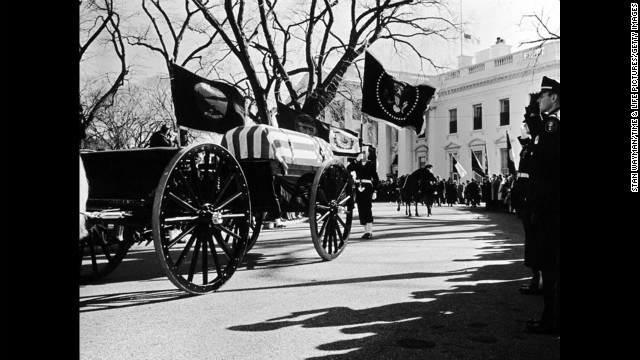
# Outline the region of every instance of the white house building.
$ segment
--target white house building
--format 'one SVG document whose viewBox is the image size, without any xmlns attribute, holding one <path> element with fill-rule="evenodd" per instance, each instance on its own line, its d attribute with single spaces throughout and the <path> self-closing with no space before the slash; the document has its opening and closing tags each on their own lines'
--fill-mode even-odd
<svg viewBox="0 0 640 360">
<path fill-rule="evenodd" d="M 538 92 L 543 75 L 560 81 L 560 41 L 554 41 L 542 46 L 511 53 L 511 46 L 500 42 L 485 50 L 477 52 L 474 57 L 463 55 L 459 57 L 459 69 L 437 76 L 421 77 L 414 74 L 389 72 L 397 78 L 412 84 L 427 83 L 437 88 L 436 94 L 426 114 L 426 133 L 419 137 L 411 130 L 398 130 L 378 122 L 377 140 L 379 159 L 379 174 L 382 180 L 389 173 L 400 175 L 407 174 L 428 163 L 433 164 L 433 173 L 445 178 L 459 178 L 454 172 L 452 157 L 456 158 L 467 173 L 461 180 L 470 180 L 473 175 L 471 168 L 471 152 L 475 153 L 483 168 L 487 159 L 490 174 L 507 173 L 507 131 L 509 136 L 515 162 L 517 167 L 521 147 L 517 139 L 519 135 L 525 109 L 529 101 L 529 93 Z"/>
<path fill-rule="evenodd" d="M 469 180 L 474 176 L 471 167 L 471 152 L 475 153 L 483 169 L 488 161 L 489 174 L 507 173 L 507 131 L 509 136 L 515 162 L 517 167 L 521 147 L 517 139 L 530 93 L 539 91 L 542 77 L 547 76 L 560 82 L 560 41 L 549 42 L 540 47 L 535 47 L 512 53 L 510 45 L 498 40 L 494 45 L 471 56 L 464 55 L 458 56 L 459 68 L 437 76 L 425 76 L 412 73 L 388 71 L 393 76 L 412 85 L 428 84 L 437 88 L 436 93 L 426 114 L 426 132 L 420 136 L 407 129 L 399 130 L 382 122 L 372 122 L 360 113 L 361 84 L 353 69 L 347 72 L 340 91 L 350 93 L 350 100 L 338 94 L 332 104 L 333 110 L 326 107 L 323 120 L 335 126 L 345 127 L 360 133 L 362 120 L 364 120 L 361 136 L 365 142 L 374 144 L 378 150 L 378 173 L 381 180 L 391 175 L 399 176 L 410 173 L 428 163 L 433 165 L 433 173 L 445 178 L 460 178 L 454 171 L 452 158 L 455 157 L 466 172 L 462 180 Z"/>
</svg>

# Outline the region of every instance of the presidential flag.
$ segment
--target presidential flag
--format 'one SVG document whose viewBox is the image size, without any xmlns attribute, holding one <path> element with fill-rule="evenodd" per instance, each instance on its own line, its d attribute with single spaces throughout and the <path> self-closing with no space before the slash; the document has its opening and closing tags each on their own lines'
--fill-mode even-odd
<svg viewBox="0 0 640 360">
<path fill-rule="evenodd" d="M 483 171 L 479 161 L 473 151 L 471 151 L 472 169 L 472 171 L 483 177 L 487 176 L 485 175 L 487 174 Z"/>
<path fill-rule="evenodd" d="M 236 127 L 244 125 L 245 110 L 244 105 L 244 97 L 237 88 L 224 82 L 208 80 L 195 74 L 176 64 L 171 63 L 171 84 L 176 118 L 178 126 L 197 130 L 213 132 L 223 134 Z"/>
<path fill-rule="evenodd" d="M 330 129 L 329 142 L 334 155 L 341 156 L 353 157 L 357 157 L 360 152 L 360 139 L 357 133 L 353 131 L 347 129 L 337 128 L 332 126 Z"/>
<path fill-rule="evenodd" d="M 370 53 L 366 51 L 362 97 L 362 111 L 375 121 L 383 121 L 400 128 L 411 128 L 418 134 L 422 133 L 423 121 L 423 115 L 434 94 L 436 89 L 427 85 L 412 86 L 407 83 L 397 80 L 386 72 L 381 64 Z"/>
<path fill-rule="evenodd" d="M 313 118 L 309 115 L 291 108 L 277 101 L 277 117 L 278 127 L 298 132 L 317 137 L 329 142 L 330 134 L 329 125 L 319 120 Z"/>
<path fill-rule="evenodd" d="M 463 178 L 467 173 L 465 169 L 462 166 L 457 160 L 456 158 L 452 156 L 453 163 L 455 171 L 456 172 L 460 175 L 461 178 Z"/>
<path fill-rule="evenodd" d="M 508 169 L 510 174 L 516 176 L 516 170 L 513 151 L 509 137 L 508 131 L 506 132 L 507 152 L 507 163 Z"/>
</svg>

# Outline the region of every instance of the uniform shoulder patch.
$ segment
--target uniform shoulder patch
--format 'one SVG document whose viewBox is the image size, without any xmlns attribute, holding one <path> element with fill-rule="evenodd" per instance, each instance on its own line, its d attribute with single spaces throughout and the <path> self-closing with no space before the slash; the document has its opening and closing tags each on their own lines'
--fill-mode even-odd
<svg viewBox="0 0 640 360">
<path fill-rule="evenodd" d="M 544 127 L 545 131 L 551 133 L 557 131 L 559 124 L 558 120 L 552 117 L 545 122 Z"/>
</svg>

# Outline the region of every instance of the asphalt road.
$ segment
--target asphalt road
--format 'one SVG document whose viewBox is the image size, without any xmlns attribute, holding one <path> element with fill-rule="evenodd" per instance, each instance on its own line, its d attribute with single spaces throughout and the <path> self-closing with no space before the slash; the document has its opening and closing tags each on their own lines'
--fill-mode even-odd
<svg viewBox="0 0 640 360">
<path fill-rule="evenodd" d="M 156 257 L 153 245 L 133 247 L 121 265 L 110 275 L 93 284 L 80 287 L 80 359 L 436 359 L 560 359 L 560 338 L 556 336 L 531 334 L 526 331 L 525 320 L 538 317 L 542 307 L 542 297 L 522 295 L 516 289 L 531 276 L 523 262 L 523 235 L 520 220 L 515 214 L 474 209 L 462 205 L 434 207 L 432 217 L 426 217 L 426 208 L 420 206 L 421 217 L 408 217 L 392 203 L 374 203 L 374 240 L 360 240 L 363 229 L 355 216 L 350 242 L 340 258 L 330 262 L 321 261 L 310 239 L 308 223 L 290 224 L 284 229 L 263 230 L 256 245 L 245 258 L 243 265 L 219 291 L 208 295 L 190 296 L 177 290 L 165 276 Z"/>
</svg>

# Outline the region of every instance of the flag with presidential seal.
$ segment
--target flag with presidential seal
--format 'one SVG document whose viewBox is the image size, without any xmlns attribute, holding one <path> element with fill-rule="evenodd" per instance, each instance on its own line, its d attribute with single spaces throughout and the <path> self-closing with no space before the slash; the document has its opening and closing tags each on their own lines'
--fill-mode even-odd
<svg viewBox="0 0 640 360">
<path fill-rule="evenodd" d="M 172 62 L 171 67 L 171 83 L 177 126 L 198 130 L 223 134 L 233 128 L 244 125 L 245 112 L 243 95 L 237 88 L 224 82 L 205 79 Z"/>
<path fill-rule="evenodd" d="M 436 89 L 427 85 L 414 86 L 396 79 L 387 73 L 379 61 L 368 52 L 366 52 L 362 96 L 362 111 L 375 121 L 383 121 L 400 128 L 411 128 L 418 134 L 422 133 L 423 121 L 423 115 L 434 94 Z"/>
</svg>

